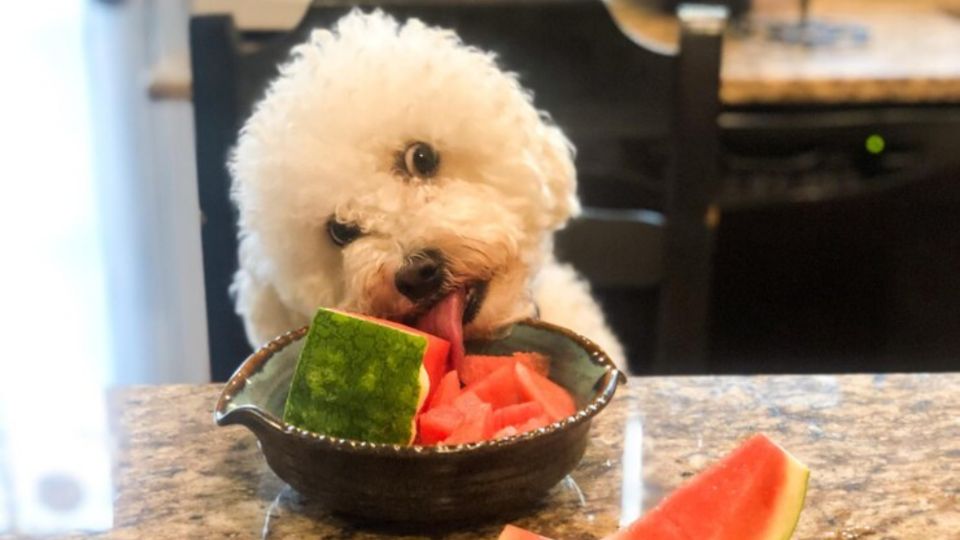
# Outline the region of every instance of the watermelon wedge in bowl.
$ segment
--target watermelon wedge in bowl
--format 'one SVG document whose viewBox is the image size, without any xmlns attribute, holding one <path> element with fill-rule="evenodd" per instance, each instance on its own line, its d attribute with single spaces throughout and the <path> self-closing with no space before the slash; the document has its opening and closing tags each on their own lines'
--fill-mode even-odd
<svg viewBox="0 0 960 540">
<path fill-rule="evenodd" d="M 222 426 L 242 424 L 257 436 L 268 464 L 276 474 L 304 496 L 345 517 L 423 525 L 481 520 L 520 512 L 538 501 L 579 463 L 587 447 L 591 420 L 610 402 L 618 385 L 626 380 L 603 351 L 590 340 L 558 326 L 531 320 L 515 324 L 501 340 L 465 344 L 464 354 L 509 356 L 516 352 L 540 354 L 550 359 L 548 378 L 568 392 L 574 401 L 575 413 L 560 420 L 514 436 L 455 445 L 414 445 L 363 441 L 320 434 L 289 424 L 283 420 L 287 398 L 308 329 L 302 328 L 280 336 L 251 355 L 226 383 L 215 409 L 215 421 Z"/>
</svg>

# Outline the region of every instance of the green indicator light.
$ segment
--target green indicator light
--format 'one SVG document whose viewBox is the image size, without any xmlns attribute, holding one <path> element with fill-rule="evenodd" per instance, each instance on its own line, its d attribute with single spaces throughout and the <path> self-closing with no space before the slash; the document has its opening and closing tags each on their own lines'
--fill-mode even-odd
<svg viewBox="0 0 960 540">
<path fill-rule="evenodd" d="M 865 147 L 867 151 L 871 154 L 878 154 L 882 153 L 885 148 L 886 143 L 884 138 L 880 135 L 876 134 L 871 134 L 866 138 L 865 143 Z"/>
</svg>

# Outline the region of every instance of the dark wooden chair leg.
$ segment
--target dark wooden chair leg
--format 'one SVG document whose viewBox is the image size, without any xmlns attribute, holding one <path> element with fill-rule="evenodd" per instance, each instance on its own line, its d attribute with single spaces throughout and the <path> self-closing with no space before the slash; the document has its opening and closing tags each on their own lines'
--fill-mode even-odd
<svg viewBox="0 0 960 540">
<path fill-rule="evenodd" d="M 663 281 L 661 285 L 657 345 L 653 371 L 658 374 L 705 373 L 709 325 L 710 287 L 714 232 L 719 216 L 717 208 L 711 205 L 718 179 L 718 159 L 719 69 L 726 10 L 717 6 L 683 5 L 678 11 L 681 27 L 680 47 L 676 76 L 676 137 L 672 179 L 668 186 L 665 202 L 666 223 L 663 241 Z"/>
<path fill-rule="evenodd" d="M 240 119 L 239 87 L 236 83 L 237 58 L 236 49 L 236 32 L 230 16 L 210 16 L 191 19 L 191 59 L 193 66 L 193 88 L 198 178 L 204 180 L 198 183 L 203 254 L 205 297 L 212 381 L 223 381 L 229 378 L 238 362 L 251 352 L 227 289 L 237 266 L 236 237 L 237 233 L 236 214 L 229 198 L 229 177 L 226 170 L 226 152 L 235 142 Z"/>
</svg>

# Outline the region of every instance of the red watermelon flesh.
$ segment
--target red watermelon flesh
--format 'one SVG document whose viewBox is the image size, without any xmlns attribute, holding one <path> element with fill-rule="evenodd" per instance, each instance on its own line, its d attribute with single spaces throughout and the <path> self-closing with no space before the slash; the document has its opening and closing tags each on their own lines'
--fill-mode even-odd
<svg viewBox="0 0 960 540">
<path fill-rule="evenodd" d="M 462 363 L 461 380 L 465 385 L 469 385 L 482 379 L 504 366 L 520 362 L 532 370 L 544 376 L 549 374 L 549 360 L 545 355 L 534 352 L 516 352 L 509 356 L 481 355 L 466 355 Z"/>
<path fill-rule="evenodd" d="M 792 535 L 803 506 L 809 473 L 808 468 L 761 433 L 750 438 L 738 448 L 679 488 L 648 513 L 624 529 L 608 536 L 603 540 L 788 540 Z M 499 536 L 499 540 L 533 540 L 546 538 L 512 525 L 507 525 Z"/>
<path fill-rule="evenodd" d="M 576 407 L 572 398 L 566 390 L 547 378 L 531 370 L 521 363 L 515 363 L 515 379 L 519 385 L 520 392 L 525 400 L 538 401 L 552 421 L 560 420 L 572 415 L 576 412 Z"/>
<path fill-rule="evenodd" d="M 465 416 L 463 422 L 442 443 L 449 445 L 463 444 L 490 439 L 493 435 L 495 431 L 493 425 L 492 408 L 488 403 L 484 403 L 479 406 L 470 410 Z"/>
<path fill-rule="evenodd" d="M 552 540 L 546 537 L 541 536 L 524 529 L 508 524 L 505 527 L 498 537 L 498 540 Z"/>
<path fill-rule="evenodd" d="M 517 426 L 517 430 L 522 433 L 535 430 L 547 426 L 552 423 L 552 419 L 545 414 L 542 414 L 527 421 Z"/>
<path fill-rule="evenodd" d="M 465 388 L 459 388 L 455 372 L 451 371 L 444 378 L 432 401 L 421 415 L 427 420 L 421 423 L 421 429 L 428 431 L 418 439 L 421 444 L 435 444 L 438 439 L 444 444 L 459 444 L 485 439 L 511 436 L 542 428 L 573 413 L 573 401 L 566 390 L 526 367 L 520 362 L 513 362 L 503 366 L 479 381 Z M 434 410 L 455 408 L 462 416 L 462 421 L 457 425 L 457 416 L 447 411 L 436 415 L 429 415 Z"/>
<path fill-rule="evenodd" d="M 507 406 L 494 411 L 494 421 L 495 429 L 500 430 L 509 426 L 517 427 L 544 413 L 543 408 L 538 402 L 530 401 L 514 405 Z"/>
<path fill-rule="evenodd" d="M 462 411 L 452 406 L 449 405 L 433 408 L 420 415 L 418 419 L 418 443 L 428 445 L 438 443 L 449 437 L 464 421 L 466 415 Z"/>
<path fill-rule="evenodd" d="M 447 373 L 440 381 L 439 385 L 435 390 L 427 405 L 427 410 L 440 406 L 451 405 L 461 392 L 458 374 L 455 370 Z"/>
<path fill-rule="evenodd" d="M 655 508 L 627 528 L 609 536 L 606 540 L 785 540 L 791 536 L 803 505 L 809 472 L 805 466 L 761 433 L 752 437 L 727 456 L 672 493 Z"/>
<path fill-rule="evenodd" d="M 480 399 L 492 405 L 496 409 L 520 403 L 525 400 L 521 394 L 521 390 L 514 367 L 522 364 L 507 365 L 502 367 L 481 380 L 465 388 L 466 391 L 475 393 Z"/>
<path fill-rule="evenodd" d="M 478 397 L 476 393 L 471 391 L 464 391 L 452 401 L 452 405 L 465 414 L 469 413 L 473 410 L 485 404 L 488 404 Z"/>
</svg>

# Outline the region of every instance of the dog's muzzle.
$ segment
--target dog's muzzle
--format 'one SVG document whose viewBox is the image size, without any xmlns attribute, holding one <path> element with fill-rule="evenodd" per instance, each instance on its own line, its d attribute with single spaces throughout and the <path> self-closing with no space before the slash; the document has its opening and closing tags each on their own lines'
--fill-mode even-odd
<svg viewBox="0 0 960 540">
<path fill-rule="evenodd" d="M 435 295 L 444 288 L 446 280 L 445 261 L 441 254 L 435 250 L 424 250 L 415 253 L 407 258 L 396 273 L 394 281 L 396 287 L 399 292 L 415 303 Z"/>
</svg>

